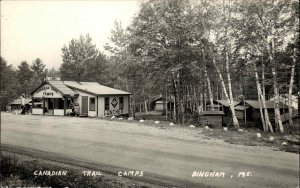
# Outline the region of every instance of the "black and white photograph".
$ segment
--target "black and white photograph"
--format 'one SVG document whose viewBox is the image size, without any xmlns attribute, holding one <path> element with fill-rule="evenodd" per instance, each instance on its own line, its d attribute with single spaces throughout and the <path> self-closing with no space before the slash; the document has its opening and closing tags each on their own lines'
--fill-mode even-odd
<svg viewBox="0 0 300 188">
<path fill-rule="evenodd" d="M 1 49 L 0 90 L 1 118 L 0 135 L 0 188 L 163 188 L 299 188 L 299 157 L 300 143 L 299 106 L 300 88 L 299 45 L 299 0 L 41 0 L 0 0 Z"/>
</svg>

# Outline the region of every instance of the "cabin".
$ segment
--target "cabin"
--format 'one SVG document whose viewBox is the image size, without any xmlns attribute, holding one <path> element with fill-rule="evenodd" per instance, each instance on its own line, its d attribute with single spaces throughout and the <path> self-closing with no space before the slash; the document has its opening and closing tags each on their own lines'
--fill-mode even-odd
<svg viewBox="0 0 300 188">
<path fill-rule="evenodd" d="M 240 102 L 239 104 L 235 106 L 235 110 L 237 118 L 239 121 L 240 122 L 251 122 L 256 124 L 261 125 L 261 118 L 259 102 L 258 100 L 245 100 L 244 102 Z M 266 108 L 268 111 L 269 117 L 272 124 L 274 124 L 275 120 L 275 114 L 274 105 L 274 101 L 266 101 Z M 281 102 L 279 102 L 280 112 L 281 114 L 285 114 L 288 110 L 288 106 Z"/>
<path fill-rule="evenodd" d="M 14 100 L 8 104 L 7 109 L 7 110 L 11 111 L 16 110 L 21 110 L 23 105 L 24 106 L 25 106 L 26 111 L 27 110 L 31 108 L 31 103 L 32 99 L 30 98 L 25 98 L 21 96 L 20 97 Z"/>
<path fill-rule="evenodd" d="M 224 123 L 223 116 L 226 114 L 222 111 L 202 111 L 201 113 L 200 111 L 200 116 L 202 123 L 204 123 L 206 125 L 214 126 L 218 127 L 222 127 Z"/>
<path fill-rule="evenodd" d="M 37 115 L 43 115 L 64 116 L 74 114 L 81 116 L 91 117 L 95 117 L 116 116 L 121 115 L 128 116 L 129 112 L 130 97 L 131 93 L 119 90 L 101 85 L 96 82 L 80 82 L 70 81 L 50 80 L 44 82 L 38 87 L 30 93 L 32 97 L 32 114 Z"/>
<path fill-rule="evenodd" d="M 151 111 L 163 111 L 161 112 L 168 110 L 166 111 L 171 111 L 173 108 L 174 103 L 172 101 L 168 100 L 161 96 L 158 97 L 151 101 L 150 108 Z"/>
<path fill-rule="evenodd" d="M 260 121 L 261 117 L 260 116 L 260 110 L 259 101 L 255 100 L 245 100 L 245 106 L 249 108 L 247 108 L 248 111 L 250 121 L 251 120 L 258 121 L 256 120 Z M 270 119 L 270 120 L 274 120 L 275 118 L 275 112 L 274 107 L 275 109 L 275 105 L 274 101 L 266 101 L 266 108 L 267 108 Z M 283 114 L 288 111 L 288 106 L 281 102 L 279 102 L 280 112 L 282 114 Z"/>
<path fill-rule="evenodd" d="M 231 116 L 231 113 L 229 103 L 228 104 L 227 100 L 214 100 L 214 110 L 217 111 L 223 111 L 226 117 L 227 116 Z M 233 105 L 235 106 L 240 103 L 237 101 L 233 101 Z"/>
</svg>

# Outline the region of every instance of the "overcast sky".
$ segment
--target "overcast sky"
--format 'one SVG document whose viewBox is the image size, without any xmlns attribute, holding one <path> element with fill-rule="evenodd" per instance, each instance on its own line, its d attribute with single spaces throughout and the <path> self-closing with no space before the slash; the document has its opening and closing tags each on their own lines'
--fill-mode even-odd
<svg viewBox="0 0 300 188">
<path fill-rule="evenodd" d="M 79 38 L 80 34 L 90 34 L 93 43 L 96 44 L 97 48 L 103 51 L 103 45 L 109 41 L 110 33 L 113 28 L 114 21 L 118 20 L 122 22 L 123 26 L 129 25 L 133 17 L 138 11 L 138 2 L 133 0 L 111 1 L 107 0 L 89 1 L 70 0 L 66 1 L 51 0 L 47 1 L 23 1 L 1 1 L 1 56 L 7 60 L 8 64 L 13 64 L 16 68 L 20 62 L 26 60 L 29 64 L 38 57 L 41 58 L 48 69 L 53 67 L 58 68 L 62 62 L 61 53 L 61 49 L 65 43 L 67 45 L 72 38 Z"/>
</svg>

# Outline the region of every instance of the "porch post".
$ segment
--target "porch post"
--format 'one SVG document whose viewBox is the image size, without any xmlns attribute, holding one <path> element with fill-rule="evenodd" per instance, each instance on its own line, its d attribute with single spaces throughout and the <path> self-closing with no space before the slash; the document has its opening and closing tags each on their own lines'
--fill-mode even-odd
<svg viewBox="0 0 300 188">
<path fill-rule="evenodd" d="M 43 114 L 45 114 L 45 98 L 43 96 Z"/>
<path fill-rule="evenodd" d="M 34 99 L 32 95 L 32 102 L 31 113 L 31 115 L 33 110 L 34 104 Z"/>
<path fill-rule="evenodd" d="M 130 95 L 128 95 L 128 117 L 130 117 L 130 105 L 131 107 L 130 103 L 131 105 L 130 100 Z M 124 103 L 124 101 L 122 102 Z M 123 105 L 124 105 L 125 104 L 123 104 Z M 132 114 L 132 116 L 133 116 L 133 115 Z"/>
<path fill-rule="evenodd" d="M 98 108 L 98 97 L 100 96 L 96 96 L 97 101 L 96 99 L 97 102 L 96 105 L 97 103 L 96 111 L 97 109 L 97 117 L 99 117 Z"/>
<path fill-rule="evenodd" d="M 66 116 L 66 112 L 67 104 L 67 97 L 63 97 L 64 99 L 64 116 Z"/>
</svg>

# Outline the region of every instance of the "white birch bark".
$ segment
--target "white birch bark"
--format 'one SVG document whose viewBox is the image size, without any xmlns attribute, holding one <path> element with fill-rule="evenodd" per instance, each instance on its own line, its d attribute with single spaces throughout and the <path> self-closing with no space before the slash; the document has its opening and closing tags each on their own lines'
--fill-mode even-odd
<svg viewBox="0 0 300 188">
<path fill-rule="evenodd" d="M 205 71 L 205 75 L 207 83 L 208 92 L 209 98 L 211 109 L 211 111 L 214 111 L 213 101 L 213 97 L 212 93 L 210 80 L 208 74 L 207 73 L 207 69 L 205 66 L 205 70 L 203 71 Z"/>
<path fill-rule="evenodd" d="M 270 61 L 271 67 L 272 76 L 274 93 L 274 101 L 275 119 L 275 124 L 277 129 L 278 127 L 281 133 L 285 132 L 284 131 L 283 126 L 281 119 L 280 113 L 279 98 L 279 93 L 277 79 L 277 72 L 275 68 L 274 61 L 274 57 L 273 59 L 274 53 L 274 40 L 273 36 L 270 40 L 270 43 L 267 44 L 267 47 Z"/>
<path fill-rule="evenodd" d="M 211 111 L 214 111 L 213 100 L 213 96 L 211 86 L 210 79 L 208 75 L 207 68 L 206 63 L 207 65 L 207 63 L 204 56 L 204 50 L 202 49 L 203 58 L 204 66 L 204 71 L 207 84 L 209 98 Z"/>
<path fill-rule="evenodd" d="M 230 109 L 232 113 L 233 115 L 234 113 L 234 116 L 232 115 L 234 125 L 237 129 L 239 127 L 237 117 L 236 119 L 235 113 L 234 106 L 227 92 L 225 83 L 223 79 L 223 77 L 217 65 L 216 64 L 214 57 L 213 58 L 213 64 L 217 72 L 221 83 L 222 89 L 224 93 L 226 99 L 228 103 L 229 105 L 230 103 Z"/>
<path fill-rule="evenodd" d="M 291 67 L 291 73 L 289 86 L 288 97 L 288 102 L 289 118 L 289 125 L 292 126 L 293 126 L 293 122 L 292 117 L 293 113 L 292 104 L 292 93 L 294 82 L 295 69 L 296 61 L 296 50 L 298 49 L 294 48 L 293 53 L 293 59 Z"/>
<path fill-rule="evenodd" d="M 266 131 L 267 129 L 267 132 L 270 127 L 270 131 L 273 132 L 273 129 L 269 119 L 268 111 L 266 107 L 265 100 L 266 102 L 265 86 L 265 64 L 262 58 L 262 96 L 261 98 L 264 109 L 264 113 L 266 118 L 265 117 Z"/>
<path fill-rule="evenodd" d="M 265 130 L 267 130 L 269 128 L 270 131 L 273 132 L 273 129 L 271 124 L 270 121 L 268 113 L 266 106 L 265 99 L 264 95 L 262 95 L 261 84 L 260 86 L 259 80 L 257 68 L 255 62 L 256 61 L 253 61 L 253 65 L 255 74 L 257 88 L 258 94 L 258 99 L 259 99 L 261 115 L 262 121 L 264 121 L 263 125 L 265 126 Z M 264 110 L 264 115 L 262 115 L 262 107 Z M 261 108 L 261 104 L 262 102 L 262 106 Z"/>
<path fill-rule="evenodd" d="M 147 103 L 146 99 L 144 102 L 146 115 L 148 115 Z"/>
<path fill-rule="evenodd" d="M 232 116 L 234 127 L 239 128 L 239 124 L 235 113 L 234 106 L 233 96 L 232 92 L 231 79 L 229 69 L 229 63 L 230 63 L 228 51 L 226 53 L 226 60 L 225 64 L 226 66 L 226 70 L 228 82 L 228 88 L 230 103 L 229 103 L 232 114 Z"/>
<path fill-rule="evenodd" d="M 291 67 L 291 75 L 289 85 L 288 98 L 288 102 L 289 120 L 289 124 L 292 128 L 293 124 L 293 120 L 292 117 L 293 113 L 292 104 L 292 95 L 293 87 L 294 83 L 295 69 L 297 59 L 297 51 L 298 53 L 296 46 L 297 41 L 298 27 L 297 28 L 299 21 L 300 20 L 295 18 L 294 31 L 294 46 L 292 59 L 293 59 Z"/>
</svg>

